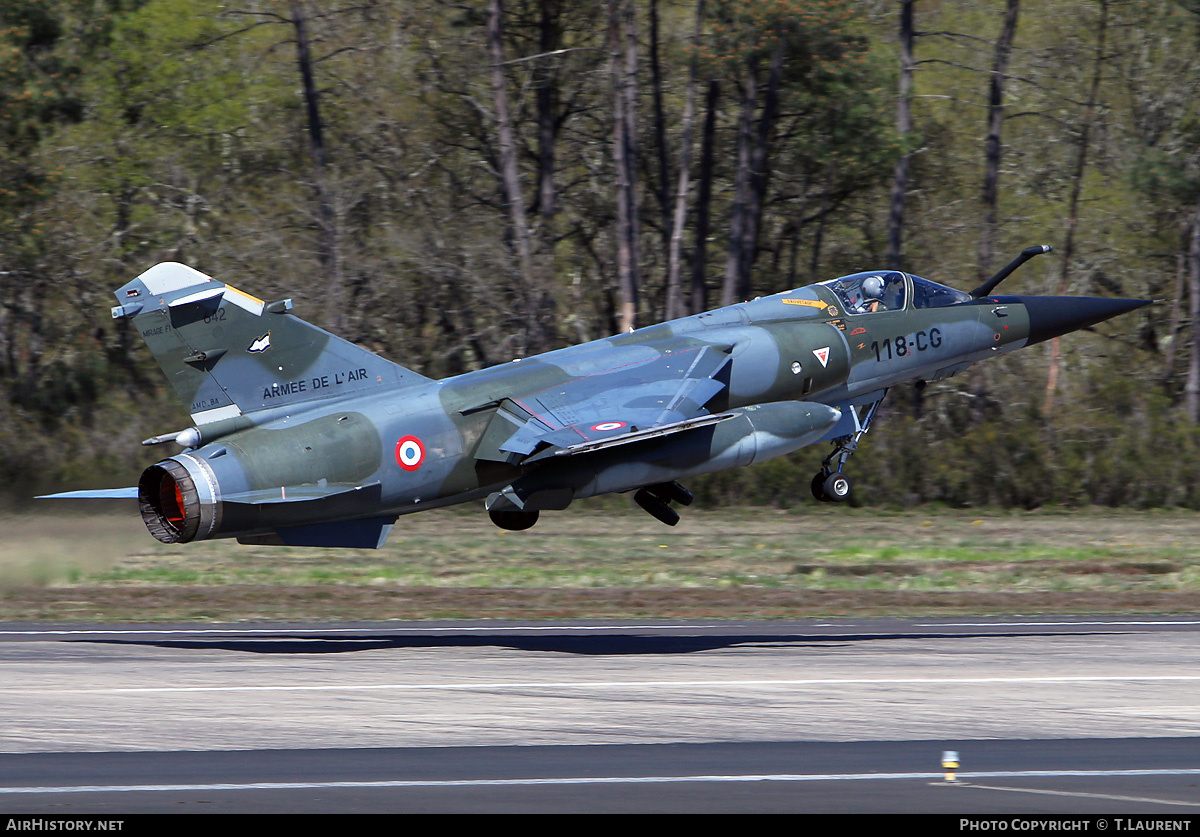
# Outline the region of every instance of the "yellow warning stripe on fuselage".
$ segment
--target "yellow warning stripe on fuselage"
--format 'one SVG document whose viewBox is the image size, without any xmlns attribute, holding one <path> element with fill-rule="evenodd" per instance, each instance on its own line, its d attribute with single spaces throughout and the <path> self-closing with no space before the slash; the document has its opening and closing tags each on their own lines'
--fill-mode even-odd
<svg viewBox="0 0 1200 837">
<path fill-rule="evenodd" d="M 784 304 L 799 305 L 810 307 L 821 308 L 825 307 L 827 303 L 817 300 L 786 298 L 781 300 Z"/>
</svg>

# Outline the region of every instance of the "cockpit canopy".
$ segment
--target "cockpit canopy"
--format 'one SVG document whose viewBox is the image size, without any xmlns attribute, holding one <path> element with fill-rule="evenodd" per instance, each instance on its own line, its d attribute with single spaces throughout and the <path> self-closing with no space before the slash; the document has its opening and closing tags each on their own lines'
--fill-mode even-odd
<svg viewBox="0 0 1200 837">
<path fill-rule="evenodd" d="M 839 297 L 846 312 L 855 314 L 902 310 L 910 299 L 913 308 L 938 308 L 970 301 L 971 295 L 922 278 L 895 271 L 869 271 L 841 277 L 821 283 Z"/>
<path fill-rule="evenodd" d="M 912 303 L 914 308 L 933 308 L 946 307 L 957 304 L 971 301 L 972 297 L 968 293 L 954 289 L 914 275 L 910 275 L 913 285 Z"/>
<path fill-rule="evenodd" d="M 906 289 L 905 274 L 894 271 L 873 271 L 853 274 L 822 283 L 839 297 L 845 310 L 852 314 L 869 313 L 877 311 L 893 311 L 903 309 L 905 305 Z"/>
</svg>

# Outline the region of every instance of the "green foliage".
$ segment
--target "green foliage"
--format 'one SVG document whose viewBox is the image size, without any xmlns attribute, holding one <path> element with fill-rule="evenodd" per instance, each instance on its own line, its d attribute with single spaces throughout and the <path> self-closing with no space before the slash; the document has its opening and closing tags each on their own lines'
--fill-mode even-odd
<svg viewBox="0 0 1200 837">
<path fill-rule="evenodd" d="M 829 76 L 838 76 L 844 72 L 843 61 L 861 59 L 867 50 L 864 40 L 850 33 L 849 26 L 854 16 L 853 6 L 844 0 L 815 3 L 798 0 L 714 0 L 707 5 L 712 37 L 700 54 L 706 61 L 736 76 L 747 62 L 767 59 L 782 44 L 788 56 L 788 76 L 804 83 L 819 85 Z"/>
<path fill-rule="evenodd" d="M 134 480 L 146 453 L 136 442 L 189 421 L 128 324 L 106 320 L 112 289 L 159 260 L 180 260 L 269 298 L 294 297 L 300 315 L 321 323 L 332 289 L 345 294 L 345 335 L 430 375 L 448 375 L 511 359 L 519 351 L 526 299 L 501 194 L 482 6 L 384 0 L 346 6 L 305 1 L 328 161 L 319 171 L 311 152 L 290 3 L 254 0 L 229 10 L 196 0 L 11 0 L 0 7 L 0 473 L 11 490 Z M 708 0 L 699 57 L 692 159 L 698 169 L 705 82 L 718 77 L 707 286 L 713 299 L 733 196 L 740 84 L 753 75 L 761 105 L 774 55 L 783 60 L 753 287 L 767 293 L 876 265 L 882 260 L 891 167 L 902 152 L 913 152 L 904 257 L 915 272 L 964 288 L 975 283 L 987 71 L 1001 12 L 978 4 L 918 4 L 918 59 L 912 133 L 903 147 L 894 126 L 897 73 L 894 6 L 848 0 Z M 1085 124 L 1093 138 L 1083 175 L 1070 292 L 1159 297 L 1173 294 L 1181 221 L 1193 213 L 1200 180 L 1197 19 L 1179 4 L 1108 3 L 1111 19 L 1096 113 L 1084 109 L 1097 43 L 1098 6 L 1053 0 L 1022 9 L 1007 89 L 998 250 L 1005 254 L 1041 240 L 1059 244 Z M 1040 414 L 1045 377 L 1039 352 L 929 387 L 920 401 L 897 390 L 851 464 L 858 502 L 873 504 L 1200 506 L 1200 439 L 1178 402 L 1186 351 L 1167 367 L 1169 306 L 1157 306 L 1139 320 L 1064 340 L 1064 383 L 1053 415 Z M 505 71 L 539 273 L 556 308 L 551 338 L 562 345 L 611 333 L 616 300 L 610 77 L 602 3 L 505 2 Z M 669 182 L 677 173 L 695 7 L 660 3 L 659 89 L 650 73 L 649 37 L 639 39 L 638 109 L 642 207 L 643 323 L 662 316 L 666 219 L 652 208 L 660 180 L 656 147 L 662 130 Z M 813 450 L 696 482 L 701 502 L 805 506 L 824 450 Z M 1056 255 L 1010 279 L 1013 292 L 1048 293 L 1060 274 Z M 685 232 L 684 259 L 696 255 L 694 187 Z M 1172 341 L 1185 344 L 1192 326 L 1183 318 Z M 541 137 L 552 128 L 554 157 L 546 161 Z M 553 187 L 554 213 L 542 212 L 546 182 Z M 336 242 L 335 272 L 321 249 Z"/>
<path fill-rule="evenodd" d="M 1185 166 L 1181 165 L 1167 154 L 1157 149 L 1151 149 L 1130 167 L 1130 177 L 1134 187 L 1144 192 L 1153 203 L 1168 202 L 1180 204 L 1194 203 L 1196 196 L 1200 191 L 1200 185 L 1194 175 L 1190 176 Z"/>
</svg>

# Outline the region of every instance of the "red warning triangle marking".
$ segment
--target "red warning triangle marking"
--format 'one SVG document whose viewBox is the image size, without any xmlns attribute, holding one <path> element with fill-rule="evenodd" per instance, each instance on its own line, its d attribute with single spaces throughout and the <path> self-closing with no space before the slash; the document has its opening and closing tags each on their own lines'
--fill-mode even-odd
<svg viewBox="0 0 1200 837">
<path fill-rule="evenodd" d="M 824 347 L 813 351 L 813 353 L 821 364 L 824 369 L 827 365 L 830 349 L 829 347 Z"/>
</svg>

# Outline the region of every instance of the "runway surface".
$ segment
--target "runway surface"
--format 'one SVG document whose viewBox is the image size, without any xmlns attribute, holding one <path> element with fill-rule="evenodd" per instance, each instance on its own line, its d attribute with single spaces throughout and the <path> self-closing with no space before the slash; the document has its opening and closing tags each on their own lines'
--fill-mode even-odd
<svg viewBox="0 0 1200 837">
<path fill-rule="evenodd" d="M 1195 661 L 1200 618 L 1167 617 L 1136 619 L 1028 619 L 679 624 L 382 623 L 357 625 L 115 626 L 0 625 L 0 814 L 109 814 L 149 812 L 525 811 L 1087 813 L 1152 813 L 1186 818 L 1200 811 L 1200 671 Z M 960 753 L 959 784 L 944 783 L 941 759 L 945 749 Z"/>
</svg>

